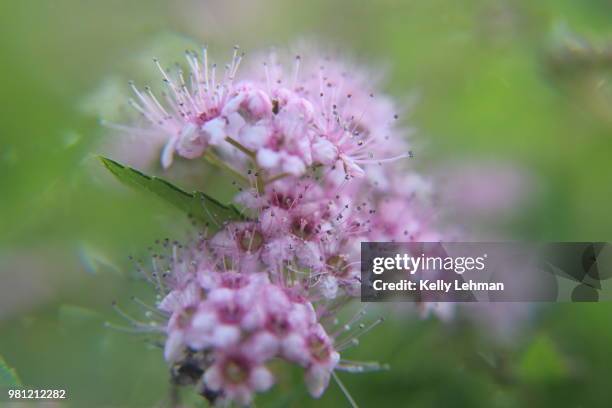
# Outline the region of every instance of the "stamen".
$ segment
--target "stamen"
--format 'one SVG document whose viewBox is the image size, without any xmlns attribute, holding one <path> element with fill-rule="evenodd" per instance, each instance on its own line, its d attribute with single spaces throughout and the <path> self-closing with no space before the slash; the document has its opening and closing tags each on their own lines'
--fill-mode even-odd
<svg viewBox="0 0 612 408">
<path fill-rule="evenodd" d="M 352 408 L 358 408 L 358 406 L 350 394 L 348 390 L 341 381 L 337 375 L 334 371 L 332 371 L 332 375 L 334 379 L 347 399 L 350 404 Z"/>
</svg>

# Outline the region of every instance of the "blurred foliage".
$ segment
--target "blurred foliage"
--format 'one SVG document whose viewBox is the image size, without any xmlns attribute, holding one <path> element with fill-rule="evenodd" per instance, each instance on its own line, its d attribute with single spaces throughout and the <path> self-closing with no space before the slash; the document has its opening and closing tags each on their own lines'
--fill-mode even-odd
<svg viewBox="0 0 612 408">
<path fill-rule="evenodd" d="M 13 368 L 9 367 L 0 355 L 0 384 L 3 388 L 12 387 L 16 388 L 22 385 L 20 380 L 17 374 Z"/>
<path fill-rule="evenodd" d="M 245 3 L 216 1 L 18 1 L 0 3 L 0 107 L 0 352 L 28 388 L 67 388 L 67 406 L 149 406 L 168 403 L 168 379 L 159 348 L 143 339 L 105 328 L 103 322 L 119 320 L 110 306 L 112 299 L 127 304 L 131 295 L 153 300 L 151 291 L 133 276 L 127 255 L 146 258 L 146 247 L 157 238 L 182 237 L 190 224 L 181 213 L 159 202 L 119 187 L 95 160 L 106 132 L 99 124 L 97 115 L 112 116 L 124 112 L 128 78 L 150 83 L 156 79 L 151 57 L 173 62 L 182 58 L 183 49 L 206 41 L 219 59 L 225 57 L 235 42 L 248 51 L 272 45 L 284 46 L 305 35 L 343 47 L 365 63 L 389 67 L 387 90 L 413 109 L 404 121 L 418 130 L 415 149 L 420 167 L 427 171 L 452 160 L 510 160 L 535 175 L 538 199 L 515 218 L 488 227 L 515 237 L 534 240 L 609 240 L 612 223 L 610 214 L 612 137 L 612 4 L 607 0 L 575 1 L 566 0 L 520 1 L 498 0 L 330 1 L 292 2 L 255 0 Z M 530 330 L 505 342 L 492 342 L 477 326 L 411 319 L 390 319 L 348 354 L 355 359 L 374 359 L 392 364 L 391 371 L 340 376 L 361 406 L 462 407 L 513 407 L 518 406 L 607 407 L 612 399 L 610 386 L 612 330 L 609 304 L 567 305 L 544 307 Z M 334 384 L 320 401 L 309 400 L 298 369 L 280 378 L 275 391 L 259 398 L 258 406 L 342 406 L 348 403 Z M 196 187 L 223 200 L 230 198 L 226 180 L 211 173 Z M 174 177 L 181 188 L 192 188 L 179 177 Z"/>
</svg>

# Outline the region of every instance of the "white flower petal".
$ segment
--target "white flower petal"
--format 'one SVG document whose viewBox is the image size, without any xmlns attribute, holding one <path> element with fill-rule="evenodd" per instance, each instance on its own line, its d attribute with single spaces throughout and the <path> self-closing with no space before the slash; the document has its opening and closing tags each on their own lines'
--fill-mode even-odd
<svg viewBox="0 0 612 408">
<path fill-rule="evenodd" d="M 172 330 L 169 334 L 166 340 L 164 351 L 164 356 L 165 360 L 171 363 L 177 361 L 182 357 L 183 347 L 184 347 L 183 340 L 183 332 L 176 330 Z"/>
<path fill-rule="evenodd" d="M 250 381 L 252 387 L 257 391 L 262 392 L 267 390 L 273 386 L 274 382 L 274 377 L 266 367 L 260 366 L 253 369 L 251 374 Z"/>
<path fill-rule="evenodd" d="M 337 296 L 338 290 L 338 283 L 336 278 L 332 276 L 326 275 L 321 279 L 319 283 L 321 292 L 325 298 L 329 299 L 333 299 Z"/>
<path fill-rule="evenodd" d="M 235 326 L 225 325 L 220 325 L 214 329 L 212 336 L 211 341 L 216 347 L 223 347 L 230 346 L 235 344 L 239 341 L 240 337 L 240 332 L 239 328 Z"/>
<path fill-rule="evenodd" d="M 226 123 L 224 119 L 220 117 L 211 120 L 202 125 L 201 129 L 208 137 L 208 143 L 212 145 L 217 145 L 221 143 L 225 139 L 226 135 L 225 128 Z"/>
<path fill-rule="evenodd" d="M 218 391 L 222 388 L 223 384 L 223 379 L 222 374 L 219 369 L 217 365 L 213 365 L 205 372 L 203 377 L 206 387 L 213 391 Z"/>
<path fill-rule="evenodd" d="M 298 176 L 304 173 L 306 169 L 306 167 L 304 163 L 298 156 L 288 155 L 283 158 L 283 166 L 282 164 L 283 171 L 291 174 L 295 176 Z"/>
<path fill-rule="evenodd" d="M 313 159 L 317 162 L 327 165 L 332 164 L 337 157 L 338 153 L 337 149 L 332 143 L 325 139 L 319 138 L 312 146 Z"/>
<path fill-rule="evenodd" d="M 161 162 L 164 169 L 170 167 L 173 161 L 173 157 L 175 150 L 177 139 L 176 137 L 172 137 L 165 145 L 162 152 L 161 157 Z"/>
<path fill-rule="evenodd" d="M 278 153 L 266 148 L 261 148 L 257 153 L 257 160 L 258 164 L 264 168 L 273 168 L 278 164 L 280 160 L 280 156 Z"/>
<path fill-rule="evenodd" d="M 315 398 L 319 398 L 324 392 L 328 385 L 331 374 L 332 373 L 320 365 L 314 364 L 308 370 L 305 377 L 305 381 L 308 389 L 311 395 Z"/>
</svg>

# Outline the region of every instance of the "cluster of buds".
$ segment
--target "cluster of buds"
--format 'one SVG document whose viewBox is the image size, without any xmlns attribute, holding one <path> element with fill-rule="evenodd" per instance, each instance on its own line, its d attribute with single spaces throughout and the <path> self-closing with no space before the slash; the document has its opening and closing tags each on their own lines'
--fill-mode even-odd
<svg viewBox="0 0 612 408">
<path fill-rule="evenodd" d="M 167 328 L 168 336 L 165 346 L 165 359 L 173 364 L 179 379 L 185 364 L 192 365 L 194 360 L 193 354 L 199 352 L 204 359 L 194 380 L 198 383 L 201 392 L 208 397 L 215 396 L 245 404 L 251 401 L 253 392 L 268 390 L 275 380 L 265 364 L 275 358 L 301 365 L 306 369 L 306 379 L 309 390 L 315 398 L 322 394 L 328 383 L 332 371 L 339 366 L 340 360 L 339 354 L 334 345 L 334 337 L 328 335 L 319 322 L 320 318 L 312 303 L 294 288 L 271 282 L 265 273 L 244 274 L 231 271 L 215 272 L 206 267 L 199 267 L 196 272 L 187 277 L 188 281 L 179 285 L 169 293 L 158 306 L 170 316 Z"/>
<path fill-rule="evenodd" d="M 146 120 L 139 133 L 161 135 L 166 141 L 161 157 L 162 166 L 170 167 L 176 155 L 188 159 L 203 158 L 225 170 L 236 179 L 237 193 L 234 201 L 243 208 L 244 219 L 210 224 L 197 241 L 180 248 L 174 247 L 163 268 L 157 266 L 150 278 L 164 292 L 156 311 L 163 317 L 162 330 L 166 334 L 165 355 L 177 382 L 195 384 L 208 400 L 249 404 L 255 392 L 268 390 L 275 380 L 267 365 L 274 358 L 304 367 L 307 387 L 314 397 L 322 396 L 335 370 L 363 371 L 377 366 L 368 363 L 360 364 L 340 358 L 340 352 L 357 343 L 356 338 L 378 323 L 361 324 L 362 312 L 338 327 L 337 312 L 360 292 L 360 243 L 364 241 L 432 241 L 442 239 L 435 227 L 436 213 L 431 210 L 429 182 L 400 164 L 402 159 L 412 157 L 390 98 L 372 93 L 377 84 L 371 74 L 328 58 L 305 61 L 299 56 L 286 65 L 274 55 L 265 58 L 262 66 L 251 66 L 237 73 L 242 57 L 237 51 L 221 75 L 208 62 L 206 49 L 201 56 L 187 52 L 188 71 L 170 72 L 159 66 L 166 88 L 159 100 L 150 89 L 140 90 L 132 84 L 136 98 L 130 102 Z"/>
</svg>

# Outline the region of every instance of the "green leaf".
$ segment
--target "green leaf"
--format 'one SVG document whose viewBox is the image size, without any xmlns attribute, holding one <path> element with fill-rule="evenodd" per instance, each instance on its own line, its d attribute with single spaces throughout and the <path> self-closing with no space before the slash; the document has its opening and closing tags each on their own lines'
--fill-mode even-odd
<svg viewBox="0 0 612 408">
<path fill-rule="evenodd" d="M 14 369 L 10 368 L 6 363 L 4 359 L 0 355 L 0 388 L 11 388 L 20 387 L 22 384 Z"/>
<path fill-rule="evenodd" d="M 563 358 L 556 348 L 550 338 L 544 335 L 540 335 L 535 337 L 520 359 L 518 364 L 517 371 L 518 377 L 527 382 L 546 382 L 559 380 L 565 378 L 568 373 L 568 368 Z"/>
<path fill-rule="evenodd" d="M 235 206 L 231 205 L 225 205 L 202 192 L 196 191 L 190 194 L 167 181 L 157 177 L 147 175 L 135 169 L 123 165 L 115 161 L 101 156 L 100 159 L 106 168 L 120 181 L 124 184 L 135 189 L 152 193 L 198 220 L 202 221 L 210 228 L 214 230 L 218 230 L 224 222 L 232 220 L 243 220 L 244 218 Z"/>
</svg>

